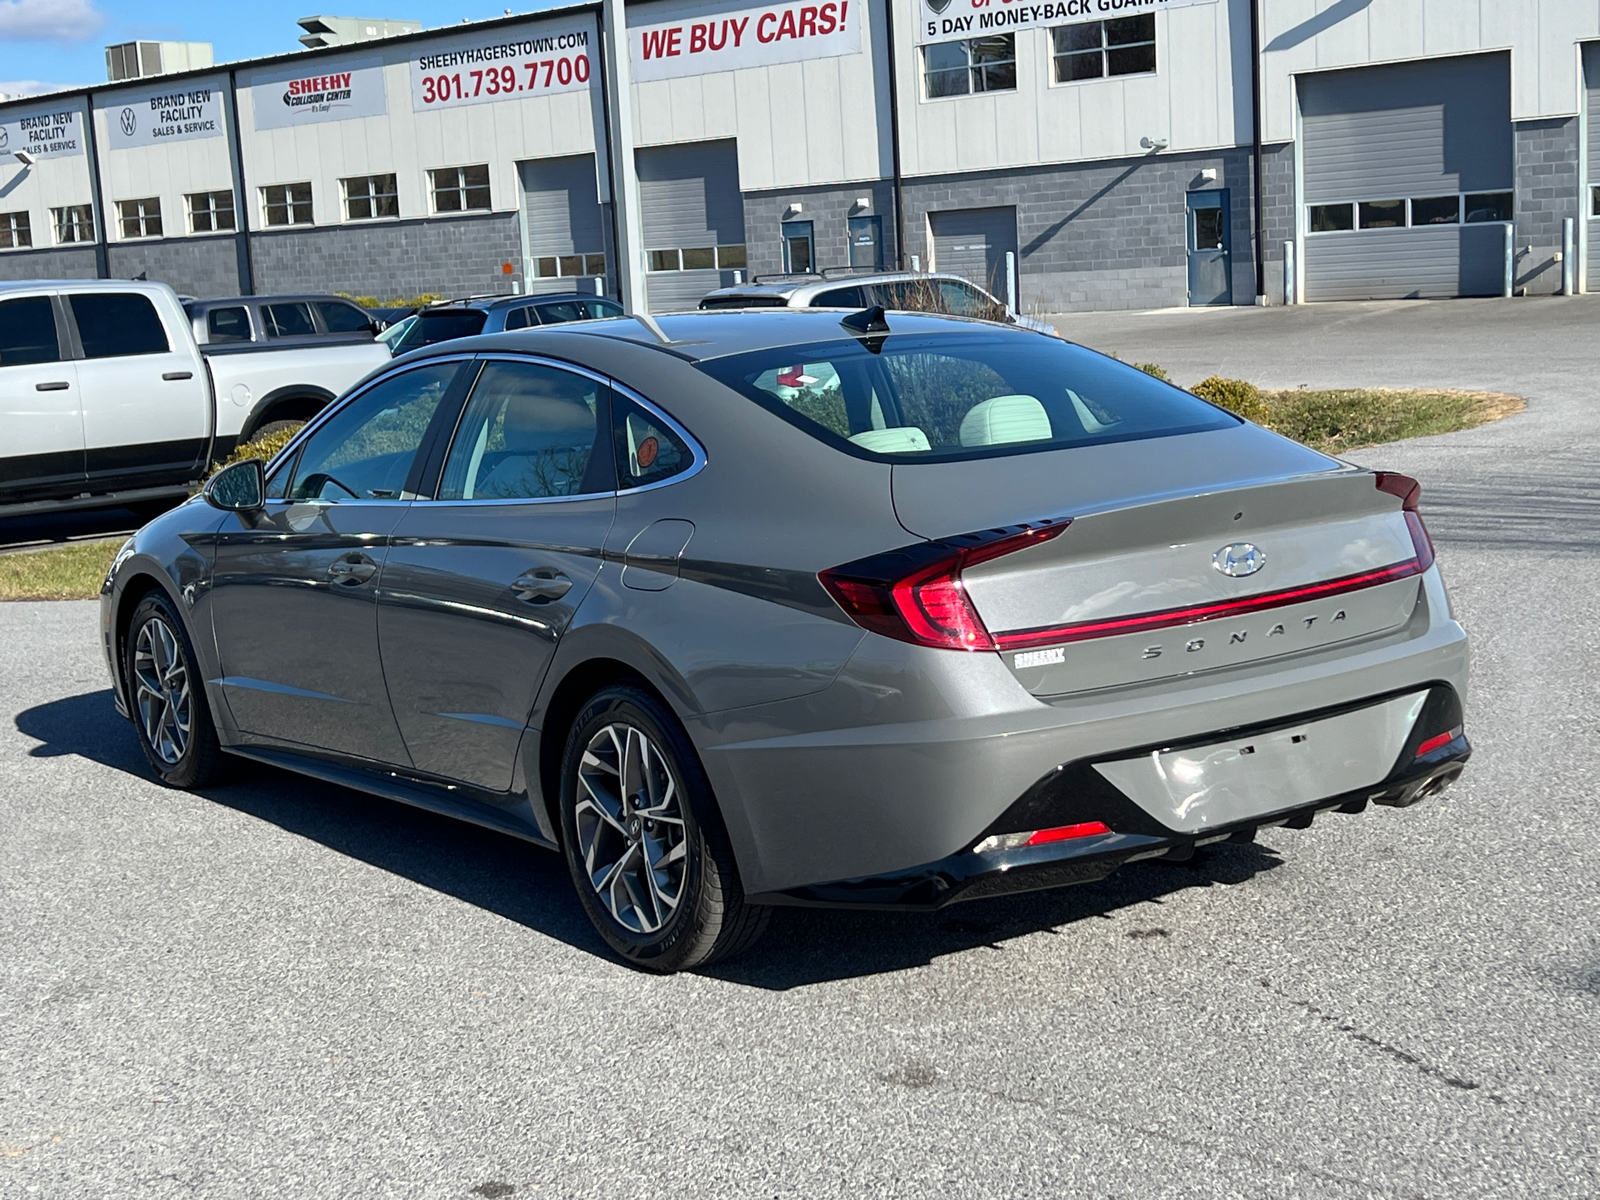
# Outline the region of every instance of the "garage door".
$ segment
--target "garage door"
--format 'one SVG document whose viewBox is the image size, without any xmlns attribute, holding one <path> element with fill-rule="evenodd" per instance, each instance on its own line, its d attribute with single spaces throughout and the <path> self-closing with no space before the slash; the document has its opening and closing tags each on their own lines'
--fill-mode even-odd
<svg viewBox="0 0 1600 1200">
<path fill-rule="evenodd" d="M 607 276 L 609 234 L 607 214 L 598 201 L 594 155 L 587 154 L 526 161 L 518 164 L 523 196 L 527 264 L 525 272 L 530 293 L 594 290 L 593 276 Z"/>
<path fill-rule="evenodd" d="M 1005 276 L 1005 255 L 1017 252 L 1016 213 L 1015 207 L 1005 207 L 934 212 L 929 214 L 934 249 L 933 270 L 961 275 L 1004 300 L 1006 291 Z"/>
<path fill-rule="evenodd" d="M 646 284 L 649 309 L 656 312 L 692 309 L 707 292 L 732 281 L 731 270 L 745 268 L 745 230 L 735 140 L 639 148 L 636 157 L 647 268 Z"/>
<path fill-rule="evenodd" d="M 1310 300 L 1412 298 L 1499 294 L 1503 288 L 1504 230 L 1512 215 L 1513 168 L 1509 55 L 1496 54 L 1425 61 L 1299 76 L 1297 82 L 1301 108 L 1305 239 L 1305 295 Z"/>
</svg>

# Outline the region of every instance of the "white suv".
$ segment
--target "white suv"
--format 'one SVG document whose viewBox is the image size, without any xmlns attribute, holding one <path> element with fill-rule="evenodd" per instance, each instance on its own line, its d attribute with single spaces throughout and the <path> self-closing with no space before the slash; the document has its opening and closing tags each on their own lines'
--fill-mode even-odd
<svg viewBox="0 0 1600 1200">
<path fill-rule="evenodd" d="M 720 289 L 707 294 L 697 306 L 702 310 L 766 307 L 860 309 L 877 304 L 887 310 L 928 311 L 998 321 L 1059 337 L 1052 325 L 1012 312 L 1004 302 L 961 276 L 933 273 L 895 272 L 836 276 L 808 274 L 755 278 L 751 283 Z"/>
</svg>

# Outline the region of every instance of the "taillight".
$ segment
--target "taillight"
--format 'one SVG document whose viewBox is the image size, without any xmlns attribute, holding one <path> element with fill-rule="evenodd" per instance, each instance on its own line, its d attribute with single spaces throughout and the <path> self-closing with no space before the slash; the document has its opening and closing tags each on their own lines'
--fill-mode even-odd
<svg viewBox="0 0 1600 1200">
<path fill-rule="evenodd" d="M 1413 544 L 1419 569 L 1425 571 L 1433 564 L 1435 554 L 1431 539 L 1420 516 L 1419 505 L 1421 490 L 1420 483 L 1413 478 L 1401 474 L 1388 472 L 1377 472 L 1375 476 L 1377 490 L 1402 498 L 1403 511 Z"/>
<path fill-rule="evenodd" d="M 961 577 L 964 569 L 1051 540 L 1065 530 L 1071 520 L 1060 520 L 1024 528 L 1020 532 L 998 531 L 917 545 L 820 572 L 819 580 L 845 613 L 860 627 L 898 640 L 931 647 L 968 650 L 995 650 L 996 644 L 972 604 Z"/>
<path fill-rule="evenodd" d="M 1104 822 L 1090 821 L 1040 830 L 994 835 L 983 839 L 973 848 L 976 853 L 985 853 L 1110 834 L 1112 830 Z"/>
</svg>

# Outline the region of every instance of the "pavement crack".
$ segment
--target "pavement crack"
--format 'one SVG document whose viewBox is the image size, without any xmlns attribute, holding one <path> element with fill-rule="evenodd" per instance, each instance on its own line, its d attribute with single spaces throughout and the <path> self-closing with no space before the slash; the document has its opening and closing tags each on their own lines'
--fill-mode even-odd
<svg viewBox="0 0 1600 1200">
<path fill-rule="evenodd" d="M 1415 1068 L 1423 1074 L 1454 1088 L 1465 1091 L 1483 1091 L 1481 1083 L 1454 1075 L 1428 1062 L 1419 1056 L 1363 1031 L 1350 1021 L 1327 1011 L 1311 1001 L 1289 995 L 1264 978 L 1258 983 L 1265 989 L 1289 1003 L 1306 1011 L 1329 1025 L 1337 1032 L 1347 1034 L 1354 1040 Z M 1485 1097 L 1495 1104 L 1503 1105 L 1507 1102 L 1499 1094 L 1484 1090 Z"/>
</svg>

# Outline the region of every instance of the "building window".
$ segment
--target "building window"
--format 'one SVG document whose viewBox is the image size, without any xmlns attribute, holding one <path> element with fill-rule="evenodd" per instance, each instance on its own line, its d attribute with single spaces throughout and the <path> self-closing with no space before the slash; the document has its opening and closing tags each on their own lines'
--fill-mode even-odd
<svg viewBox="0 0 1600 1200">
<path fill-rule="evenodd" d="M 269 185 L 261 189 L 264 223 L 267 227 L 313 224 L 311 183 L 296 183 L 282 185 Z"/>
<path fill-rule="evenodd" d="M 655 272 L 716 269 L 720 270 L 743 269 L 747 263 L 746 247 L 742 245 L 726 245 L 722 246 L 647 250 L 648 271 Z"/>
<path fill-rule="evenodd" d="M 346 219 L 359 220 L 398 217 L 397 178 L 395 174 L 386 174 L 342 179 Z"/>
<path fill-rule="evenodd" d="M 1059 83 L 1114 76 L 1155 72 L 1157 68 L 1154 14 L 1077 24 L 1052 29 L 1053 66 L 1054 82 Z"/>
<path fill-rule="evenodd" d="M 1498 192 L 1322 204 L 1308 206 L 1308 232 L 1314 234 L 1362 230 L 1453 225 L 1462 223 L 1507 222 L 1512 219 L 1512 192 Z M 1596 213 L 1600 215 L 1600 189 L 1596 189 Z"/>
<path fill-rule="evenodd" d="M 429 172 L 435 213 L 487 210 L 491 208 L 489 169 L 487 165 L 466 166 L 436 169 Z"/>
<path fill-rule="evenodd" d="M 116 202 L 121 237 L 125 239 L 160 237 L 163 232 L 159 198 L 152 197 Z"/>
<path fill-rule="evenodd" d="M 32 247 L 32 239 L 29 213 L 24 212 L 0 213 L 0 249 L 12 249 Z"/>
<path fill-rule="evenodd" d="M 1016 89 L 1015 34 L 1007 34 L 977 39 L 924 46 L 925 97 L 932 98 Z"/>
<path fill-rule="evenodd" d="M 96 239 L 92 205 L 79 205 L 52 208 L 52 216 L 57 244 L 90 243 Z"/>
<path fill-rule="evenodd" d="M 1513 193 L 1508 192 L 1470 194 L 1464 196 L 1465 219 L 1466 223 L 1491 222 L 1510 222 L 1513 218 Z"/>
<path fill-rule="evenodd" d="M 540 256 L 535 259 L 535 277 L 544 278 L 602 276 L 606 275 L 606 257 L 602 252 L 553 256 Z"/>
<path fill-rule="evenodd" d="M 191 232 L 197 233 L 231 231 L 236 229 L 234 198 L 232 191 L 220 191 L 190 194 L 186 196 Z"/>
</svg>

